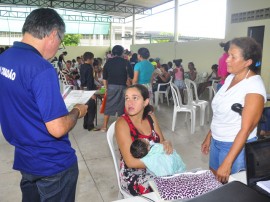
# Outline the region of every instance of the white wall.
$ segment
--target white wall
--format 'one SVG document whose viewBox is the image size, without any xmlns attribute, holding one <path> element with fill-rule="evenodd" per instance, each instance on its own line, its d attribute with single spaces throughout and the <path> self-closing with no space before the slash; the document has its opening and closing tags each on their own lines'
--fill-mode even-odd
<svg viewBox="0 0 270 202">
<path fill-rule="evenodd" d="M 201 41 L 183 42 L 175 42 L 155 44 L 151 44 L 135 45 L 131 46 L 131 50 L 136 53 L 139 48 L 144 47 L 148 48 L 150 52 L 150 58 L 154 58 L 159 57 L 161 60 L 161 64 L 166 63 L 175 59 L 183 59 L 183 66 L 186 72 L 188 70 L 187 66 L 188 62 L 193 62 L 198 72 L 211 72 L 211 66 L 216 63 L 218 63 L 218 59 L 223 52 L 223 49 L 218 44 L 223 40 L 199 40 Z"/>
<path fill-rule="evenodd" d="M 105 54 L 109 49 L 109 47 L 103 46 L 66 46 L 66 48 L 65 50 L 61 50 L 56 54 L 57 58 L 63 51 L 67 51 L 69 53 L 65 57 L 66 62 L 68 60 L 76 59 L 77 56 L 81 56 L 86 52 L 91 52 L 93 53 L 95 58 L 99 57 L 103 59 L 104 59 Z"/>
<path fill-rule="evenodd" d="M 231 39 L 231 38 L 243 36 L 247 36 L 247 33 L 248 27 L 259 26 L 265 26 L 264 38 L 263 49 L 263 55 L 262 62 L 261 75 L 263 79 L 268 93 L 270 93 L 270 55 L 269 57 L 270 49 L 270 19 L 252 21 L 237 23 L 231 23 L 231 14 L 248 11 L 266 8 L 270 8 L 270 0 L 228 0 L 227 5 L 227 10 L 226 33 L 226 38 Z"/>
<path fill-rule="evenodd" d="M 183 59 L 183 64 L 186 71 L 187 69 L 187 62 L 193 61 L 198 72 L 206 71 L 210 72 L 210 68 L 212 64 L 217 63 L 218 59 L 223 52 L 222 48 L 220 48 L 218 44 L 222 41 L 226 41 L 236 37 L 247 36 L 247 31 L 248 27 L 265 25 L 263 52 L 262 66 L 261 75 L 263 79 L 268 93 L 270 93 L 270 55 L 269 57 L 270 49 L 270 19 L 237 23 L 231 23 L 231 14 L 259 9 L 268 8 L 270 7 L 270 0 L 227 0 L 227 7 L 226 32 L 224 40 L 202 40 L 190 42 L 180 43 L 181 42 L 173 43 L 147 44 L 141 45 L 132 45 L 131 50 L 136 52 L 140 47 L 146 47 L 150 49 L 151 58 L 160 57 L 162 63 L 166 63 L 174 59 L 179 58 Z"/>
</svg>

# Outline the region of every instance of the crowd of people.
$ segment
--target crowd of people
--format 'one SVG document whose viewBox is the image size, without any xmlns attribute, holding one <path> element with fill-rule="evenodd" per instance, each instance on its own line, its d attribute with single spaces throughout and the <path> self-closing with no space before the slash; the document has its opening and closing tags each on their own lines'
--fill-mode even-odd
<svg viewBox="0 0 270 202">
<path fill-rule="evenodd" d="M 31 12 L 27 17 L 22 29 L 23 37 L 22 42 L 15 42 L 12 47 L 0 54 L 0 66 L 2 70 L 0 75 L 0 123 L 3 134 L 8 142 L 15 146 L 15 156 L 13 168 L 21 172 L 21 181 L 22 201 L 60 201 L 75 202 L 76 186 L 79 172 L 76 154 L 70 143 L 68 133 L 76 125 L 78 118 L 84 118 L 83 127 L 89 131 L 95 129 L 93 123 L 96 111 L 95 96 L 91 97 L 86 104 L 77 104 L 68 113 L 58 86 L 58 77 L 49 61 L 55 56 L 65 32 L 65 22 L 55 10 L 48 8 L 39 8 Z M 140 195 L 152 191 L 148 183 L 155 175 L 148 171 L 146 164 L 131 150 L 133 142 L 139 139 L 143 139 L 154 144 L 163 149 L 162 155 L 176 155 L 173 161 L 183 166 L 179 172 L 184 171 L 185 165 L 175 152 L 171 143 L 163 134 L 157 118 L 154 113 L 153 102 L 153 93 L 156 89 L 156 84 L 168 82 L 172 77 L 174 82 L 182 92 L 185 87 L 184 82 L 185 77 L 195 81 L 197 72 L 193 62 L 188 63 L 189 71 L 185 72 L 182 63 L 183 59 L 176 59 L 165 64 L 160 64 L 160 58 L 151 59 L 149 50 L 143 47 L 133 54 L 119 45 L 115 45 L 106 55 L 104 67 L 101 58 L 95 58 L 93 52 L 87 52 L 73 60 L 65 60 L 67 52 L 63 52 L 58 59 L 59 68 L 71 84 L 85 90 L 97 90 L 103 85 L 106 89 L 107 102 L 105 106 L 104 119 L 101 130 L 106 133 L 110 116 L 114 115 L 118 116 L 115 127 L 115 134 L 120 153 L 120 179 L 122 188 L 132 195 Z M 201 146 L 202 153 L 206 154 L 210 153 L 209 167 L 220 182 L 227 183 L 229 175 L 245 169 L 243 144 L 256 140 L 257 126 L 264 108 L 266 100 L 266 91 L 261 76 L 257 74 L 260 68 L 261 54 L 261 48 L 254 39 L 246 37 L 232 39 L 227 45 L 221 61 L 225 60 L 227 73 L 220 75 L 216 65 L 212 65 L 212 72 L 204 85 L 200 88 L 201 92 L 215 78 L 220 77 L 222 81 L 220 88 L 212 101 L 213 117 L 210 130 Z M 241 114 L 236 113 L 230 108 L 235 102 L 242 105 L 243 109 Z M 8 75 L 2 72 L 14 72 Z M 16 118 L 16 127 L 13 126 Z"/>
<path fill-rule="evenodd" d="M 2 53 L 10 47 L 8 46 L 4 46 L 6 47 L 0 47 L 0 55 Z"/>
</svg>

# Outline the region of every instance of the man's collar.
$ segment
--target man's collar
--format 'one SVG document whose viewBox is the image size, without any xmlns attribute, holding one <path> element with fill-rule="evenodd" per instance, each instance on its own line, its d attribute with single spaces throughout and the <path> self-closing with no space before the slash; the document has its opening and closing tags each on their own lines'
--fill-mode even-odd
<svg viewBox="0 0 270 202">
<path fill-rule="evenodd" d="M 20 42 L 16 41 L 15 43 L 14 41 L 13 47 L 22 48 L 22 49 L 26 49 L 30 50 L 34 52 L 42 57 L 42 56 L 38 50 L 32 46 L 23 42 Z"/>
</svg>

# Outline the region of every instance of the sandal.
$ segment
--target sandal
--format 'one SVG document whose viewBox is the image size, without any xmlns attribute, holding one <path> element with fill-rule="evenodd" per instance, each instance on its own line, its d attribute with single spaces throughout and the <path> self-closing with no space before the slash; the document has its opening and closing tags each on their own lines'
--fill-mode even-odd
<svg viewBox="0 0 270 202">
<path fill-rule="evenodd" d="M 101 128 L 100 131 L 103 132 L 107 132 L 107 128 Z"/>
<path fill-rule="evenodd" d="M 100 131 L 100 129 L 98 128 L 94 128 L 93 131 Z"/>
</svg>

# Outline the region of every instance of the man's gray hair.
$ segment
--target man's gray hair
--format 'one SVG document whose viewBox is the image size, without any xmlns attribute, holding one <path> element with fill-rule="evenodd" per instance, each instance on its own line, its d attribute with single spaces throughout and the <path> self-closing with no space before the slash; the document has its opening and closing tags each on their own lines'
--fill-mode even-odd
<svg viewBox="0 0 270 202">
<path fill-rule="evenodd" d="M 27 17 L 24 24 L 22 29 L 22 33 L 25 34 L 26 32 L 32 35 L 33 37 L 41 39 L 49 35 L 52 31 L 57 30 L 58 33 L 61 41 L 63 39 L 65 31 L 65 24 L 63 20 L 60 16 L 55 10 L 48 8 L 38 8 L 40 9 L 33 10 Z"/>
</svg>

